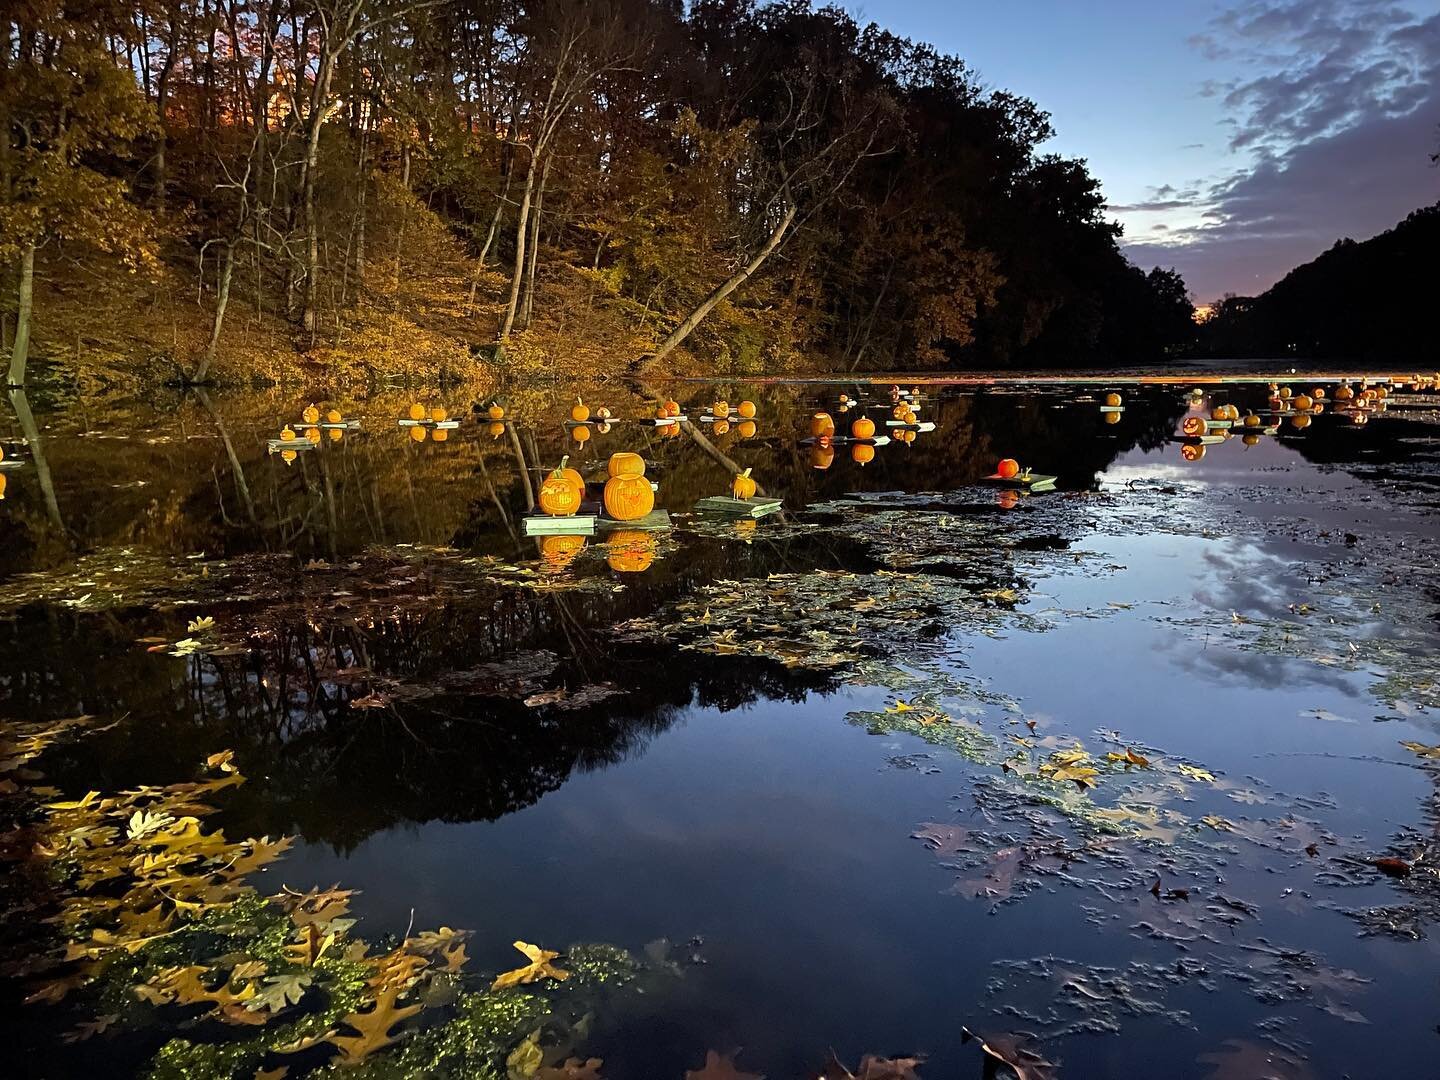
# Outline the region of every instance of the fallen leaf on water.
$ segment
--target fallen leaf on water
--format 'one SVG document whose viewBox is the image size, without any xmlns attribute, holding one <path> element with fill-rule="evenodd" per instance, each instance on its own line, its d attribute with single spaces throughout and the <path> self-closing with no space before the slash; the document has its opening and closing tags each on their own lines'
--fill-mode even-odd
<svg viewBox="0 0 1440 1080">
<path fill-rule="evenodd" d="M 1178 772 L 1187 777 L 1199 781 L 1213 783 L 1216 779 L 1214 774 L 1205 769 L 1183 763 L 1181 763 L 1176 766 Z"/>
<path fill-rule="evenodd" d="M 551 962 L 560 956 L 558 952 L 544 950 L 534 945 L 517 940 L 513 943 L 514 947 L 528 957 L 531 963 L 524 967 L 504 973 L 497 977 L 492 984 L 491 989 L 501 989 L 535 982 L 542 978 L 548 977 L 563 981 L 569 977 L 569 972 L 553 966 Z"/>
<path fill-rule="evenodd" d="M 599 1070 L 604 1062 L 600 1059 L 592 1058 L 583 1060 L 571 1057 L 556 1066 L 542 1066 L 535 1074 L 535 1080 L 601 1080 Z"/>
<path fill-rule="evenodd" d="M 1414 741 L 1401 741 L 1400 745 L 1418 755 L 1425 758 L 1440 759 L 1440 746 L 1430 746 Z"/>
<path fill-rule="evenodd" d="M 832 1049 L 828 1062 L 818 1074 L 814 1074 L 814 1080 L 921 1080 L 915 1070 L 924 1060 L 920 1057 L 897 1058 L 893 1059 L 872 1055 L 862 1057 L 856 1071 L 852 1072 L 839 1061 Z"/>
<path fill-rule="evenodd" d="M 343 1066 L 357 1065 L 372 1053 L 398 1041 L 399 1037 L 390 1035 L 390 1030 L 405 1019 L 421 1011 L 422 1006 L 418 1004 L 401 1008 L 395 1006 L 397 994 L 392 988 L 381 991 L 372 1009 L 363 1013 L 352 1013 L 343 1017 L 343 1021 L 358 1033 L 352 1036 L 331 1035 L 328 1040 L 340 1050 L 338 1063 Z"/>
<path fill-rule="evenodd" d="M 1412 864 L 1404 859 L 1393 857 L 1382 857 L 1372 860 L 1372 864 L 1388 876 L 1397 877 L 1404 877 L 1409 875 L 1412 869 Z"/>
<path fill-rule="evenodd" d="M 1022 1045 L 1021 1037 L 1013 1035 L 994 1035 L 982 1038 L 963 1026 L 961 1030 L 962 1042 L 979 1039 L 981 1049 L 986 1055 L 1004 1064 L 1014 1071 L 1019 1080 L 1050 1080 L 1058 1075 L 1058 1066 L 1046 1060 L 1038 1054 Z"/>
<path fill-rule="evenodd" d="M 733 1059 L 740 1051 L 725 1056 L 711 1049 L 707 1054 L 705 1065 L 701 1070 L 686 1070 L 686 1080 L 765 1080 L 764 1075 L 741 1072 L 735 1068 Z"/>
<path fill-rule="evenodd" d="M 1111 752 L 1106 755 L 1108 761 L 1143 767 L 1149 766 L 1149 759 L 1141 755 L 1131 748 L 1127 748 L 1123 753 Z"/>
</svg>

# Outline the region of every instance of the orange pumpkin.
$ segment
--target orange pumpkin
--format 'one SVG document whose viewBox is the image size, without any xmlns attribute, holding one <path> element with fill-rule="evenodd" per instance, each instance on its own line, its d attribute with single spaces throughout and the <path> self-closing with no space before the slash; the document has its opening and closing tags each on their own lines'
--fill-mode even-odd
<svg viewBox="0 0 1440 1080">
<path fill-rule="evenodd" d="M 421 442 L 425 441 L 428 436 L 428 429 L 422 426 L 415 426 L 410 429 L 410 437 L 412 441 Z"/>
<path fill-rule="evenodd" d="M 497 402 L 492 402 L 487 410 L 487 416 L 492 421 L 499 421 L 503 419 L 505 415 L 505 409 Z"/>
<path fill-rule="evenodd" d="M 681 432 L 680 424 L 674 423 L 660 429 L 662 438 L 677 438 Z"/>
<path fill-rule="evenodd" d="M 1352 400 L 1355 395 L 1354 389 L 1347 384 L 1343 384 L 1335 390 L 1335 397 L 1337 400 L 1344 401 Z"/>
<path fill-rule="evenodd" d="M 596 432 L 600 434 L 608 434 L 612 429 L 612 425 L 607 421 L 603 421 L 596 425 Z"/>
<path fill-rule="evenodd" d="M 908 405 L 902 403 L 896 405 L 892 410 L 892 415 L 894 419 L 908 421 L 912 414 Z"/>
<path fill-rule="evenodd" d="M 448 412 L 443 406 L 436 406 L 430 410 L 429 417 L 433 422 L 440 423 L 448 420 Z"/>
<path fill-rule="evenodd" d="M 603 421 L 611 418 L 612 414 L 610 408 L 603 406 L 601 406 L 596 409 L 594 414 L 596 418 Z"/>
<path fill-rule="evenodd" d="M 905 429 L 898 432 L 896 437 L 899 441 L 908 445 L 915 442 L 917 435 L 917 431 Z"/>
<path fill-rule="evenodd" d="M 1378 386 L 1375 391 L 1376 395 L 1381 399 L 1387 398 L 1389 394 L 1389 389 L 1384 386 Z"/>
<path fill-rule="evenodd" d="M 341 441 L 344 436 L 344 430 L 339 428 L 333 428 L 328 431 L 328 435 L 331 441 Z"/>
<path fill-rule="evenodd" d="M 315 424 L 320 419 L 320 412 L 317 406 L 313 402 L 302 411 L 302 419 L 309 424 Z"/>
<path fill-rule="evenodd" d="M 487 430 L 493 439 L 499 439 L 505 432 L 505 425 L 500 422 L 496 421 L 490 423 Z"/>
<path fill-rule="evenodd" d="M 1229 419 L 1228 410 L 1223 406 L 1215 406 L 1211 412 L 1211 420 L 1217 422 L 1222 422 Z"/>
<path fill-rule="evenodd" d="M 741 439 L 748 439 L 754 437 L 757 432 L 757 424 L 752 420 L 743 420 L 736 428 L 737 433 Z"/>
<path fill-rule="evenodd" d="M 1308 428 L 1312 422 L 1311 417 L 1303 412 L 1292 417 L 1291 422 L 1294 428 L 1301 430 Z"/>
<path fill-rule="evenodd" d="M 1119 407 L 1122 403 L 1121 395 L 1117 393 L 1112 392 L 1107 394 L 1104 400 L 1104 404 L 1108 407 Z"/>
<path fill-rule="evenodd" d="M 618 452 L 611 455 L 608 462 L 608 477 L 628 477 L 633 476 L 640 477 L 645 475 L 646 465 L 644 458 L 638 454 L 627 452 Z"/>
<path fill-rule="evenodd" d="M 717 400 L 712 406 L 712 414 L 718 418 L 724 418 L 729 416 L 730 411 L 730 407 L 727 401 L 723 400 Z"/>
<path fill-rule="evenodd" d="M 681 415 L 681 407 L 679 403 L 672 399 L 665 402 L 664 406 L 667 416 L 676 417 Z"/>
<path fill-rule="evenodd" d="M 1289 386 L 1285 387 L 1281 387 L 1278 392 L 1278 396 L 1284 399 L 1290 399 L 1293 395 L 1293 390 Z"/>
<path fill-rule="evenodd" d="M 1302 412 L 1308 411 L 1312 408 L 1314 403 L 1312 398 L 1304 394 L 1296 396 L 1293 400 L 1293 404 L 1296 409 Z"/>
<path fill-rule="evenodd" d="M 870 439 L 875 435 L 876 427 L 874 422 L 866 416 L 862 416 L 855 419 L 851 425 L 851 435 L 858 439 Z"/>
<path fill-rule="evenodd" d="M 817 412 L 811 416 L 810 427 L 811 435 L 818 438 L 824 436 L 833 436 L 835 432 L 834 421 L 827 412 Z"/>
<path fill-rule="evenodd" d="M 1317 415 L 1322 414 L 1325 410 L 1326 406 L 1320 402 L 1316 402 L 1311 409 L 1311 415 Z"/>
<path fill-rule="evenodd" d="M 823 471 L 830 468 L 835 457 L 833 446 L 828 445 L 818 445 L 812 448 L 810 458 L 812 468 Z"/>
<path fill-rule="evenodd" d="M 575 476 L 566 474 L 574 470 L 566 470 L 563 463 L 547 476 L 541 486 L 537 501 L 541 510 L 551 516 L 557 517 L 574 515 L 580 507 L 583 496 L 583 486 L 576 483 Z"/>
<path fill-rule="evenodd" d="M 448 429 L 438 428 L 432 431 L 431 436 L 432 441 L 438 443 L 447 441 L 449 433 Z"/>
<path fill-rule="evenodd" d="M 735 499 L 749 499 L 755 496 L 757 489 L 757 483 L 751 476 L 751 468 L 747 468 L 742 472 L 736 475 L 732 483 L 732 494 Z"/>
<path fill-rule="evenodd" d="M 591 431 L 589 427 L 583 424 L 574 428 L 572 432 L 572 437 L 577 443 L 582 444 L 588 441 L 591 437 Z"/>
<path fill-rule="evenodd" d="M 1118 412 L 1109 412 L 1104 415 L 1104 422 L 1109 425 L 1114 425 L 1119 423 L 1122 415 Z M 914 434 L 912 431 L 910 434 Z"/>
<path fill-rule="evenodd" d="M 8 478 L 5 473 L 0 473 L 0 500 L 5 499 L 5 490 L 8 483 Z"/>
<path fill-rule="evenodd" d="M 1326 398 L 1326 391 L 1324 387 L 1315 387 L 1311 394 L 1312 399 L 1319 401 Z"/>
<path fill-rule="evenodd" d="M 642 572 L 652 565 L 655 555 L 655 539 L 651 533 L 637 530 L 621 530 L 613 533 L 607 541 L 607 563 L 611 569 L 617 572 Z"/>
<path fill-rule="evenodd" d="M 590 416 L 590 410 L 578 396 L 576 405 L 572 407 L 570 411 L 572 419 L 578 422 L 584 422 L 588 420 Z"/>
<path fill-rule="evenodd" d="M 294 440 L 296 437 L 296 433 L 287 424 L 280 433 L 280 439 L 286 441 Z"/>
<path fill-rule="evenodd" d="M 746 419 L 755 418 L 757 411 L 754 401 L 744 400 L 739 403 L 736 411 L 742 419 Z"/>
<path fill-rule="evenodd" d="M 283 449 L 280 453 L 281 459 L 288 465 L 292 464 L 296 459 L 297 455 L 296 451 L 289 449 Z"/>
<path fill-rule="evenodd" d="M 1242 442 L 1248 447 L 1257 445 L 1260 441 L 1261 437 L 1259 434 L 1251 432 L 1242 436 Z"/>
<path fill-rule="evenodd" d="M 1362 411 L 1357 410 L 1349 413 L 1349 418 L 1352 424 L 1359 426 L 1368 423 L 1368 414 Z"/>
<path fill-rule="evenodd" d="M 321 430 L 317 427 L 311 427 L 306 429 L 305 433 L 305 437 L 311 444 L 318 445 L 321 441 Z"/>
<path fill-rule="evenodd" d="M 326 415 L 326 422 L 332 424 L 338 424 L 344 421 L 342 415 L 338 410 L 330 409 Z"/>
<path fill-rule="evenodd" d="M 1206 448 L 1203 444 L 1195 443 L 1187 443 L 1182 445 L 1181 450 L 1182 457 L 1185 461 L 1192 462 L 1199 461 L 1205 456 Z"/>
<path fill-rule="evenodd" d="M 654 510 L 655 494 L 648 480 L 642 476 L 617 476 L 609 479 L 604 486 L 603 500 L 606 513 L 615 520 L 632 521 L 646 517 Z"/>
<path fill-rule="evenodd" d="M 418 421 L 426 418 L 426 410 L 423 404 L 416 402 L 409 407 L 408 413 L 409 419 Z"/>
<path fill-rule="evenodd" d="M 578 487 L 583 495 L 585 488 L 585 482 L 581 473 L 575 469 L 568 467 L 568 455 L 562 457 L 561 462 L 553 472 L 557 472 L 563 477 L 569 480 Z"/>
<path fill-rule="evenodd" d="M 856 463 L 863 466 L 874 460 L 876 451 L 874 446 L 869 443 L 855 443 L 851 449 L 851 458 Z"/>
<path fill-rule="evenodd" d="M 550 572 L 557 572 L 566 568 L 585 547 L 586 537 L 582 535 L 570 534 L 546 535 L 540 539 L 539 548 L 544 569 Z"/>
<path fill-rule="evenodd" d="M 1013 489 L 1006 489 L 997 493 L 996 502 L 1001 509 L 1012 509 L 1018 505 L 1020 500 L 1020 493 Z"/>
<path fill-rule="evenodd" d="M 996 471 L 997 475 L 1003 478 L 1012 478 L 1018 475 L 1020 471 L 1020 467 L 1018 463 L 1015 459 L 1007 458 L 1002 460 L 998 463 Z"/>
<path fill-rule="evenodd" d="M 727 420 L 717 420 L 713 425 L 713 433 L 717 436 L 722 436 L 729 433 L 731 426 Z"/>
</svg>

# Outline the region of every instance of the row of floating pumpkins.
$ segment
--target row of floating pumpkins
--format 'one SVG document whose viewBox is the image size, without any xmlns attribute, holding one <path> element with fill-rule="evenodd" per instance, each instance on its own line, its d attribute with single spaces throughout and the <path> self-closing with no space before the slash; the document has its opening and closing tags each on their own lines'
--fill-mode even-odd
<svg viewBox="0 0 1440 1080">
<path fill-rule="evenodd" d="M 656 552 L 654 535 L 638 530 L 616 530 L 606 539 L 607 563 L 612 570 L 619 572 L 642 572 L 652 565 Z M 552 534 L 540 538 L 539 545 L 542 567 L 547 572 L 558 573 L 567 568 L 586 546 L 587 536 L 580 534 Z"/>
<path fill-rule="evenodd" d="M 632 521 L 647 517 L 655 508 L 655 492 L 645 474 L 645 461 L 640 455 L 627 452 L 611 454 L 608 464 L 608 478 L 604 486 L 602 500 L 605 511 L 610 518 L 621 521 Z M 578 471 L 568 467 L 568 456 L 544 478 L 537 500 L 540 510 L 553 517 L 566 517 L 576 515 L 584 499 L 585 481 Z"/>
</svg>

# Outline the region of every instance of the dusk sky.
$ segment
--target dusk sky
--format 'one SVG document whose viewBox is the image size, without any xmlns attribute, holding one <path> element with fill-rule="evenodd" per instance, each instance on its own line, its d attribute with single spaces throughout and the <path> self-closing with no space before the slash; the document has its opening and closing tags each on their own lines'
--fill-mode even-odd
<svg viewBox="0 0 1440 1080">
<path fill-rule="evenodd" d="M 1440 199 L 1440 172 L 1429 159 L 1440 146 L 1440 6 L 1433 0 L 1253 0 L 1249 2 L 1017 0 L 1002 4 L 961 3 L 954 0 L 869 0 L 851 12 L 962 57 L 987 85 L 1027 95 L 1050 113 L 1058 135 L 1044 149 L 1088 159 L 1125 231 L 1126 252 L 1142 267 L 1172 266 L 1181 271 L 1198 303 L 1262 291 L 1295 265 L 1315 257 L 1343 235 L 1362 240 L 1391 226 L 1412 210 Z"/>
</svg>

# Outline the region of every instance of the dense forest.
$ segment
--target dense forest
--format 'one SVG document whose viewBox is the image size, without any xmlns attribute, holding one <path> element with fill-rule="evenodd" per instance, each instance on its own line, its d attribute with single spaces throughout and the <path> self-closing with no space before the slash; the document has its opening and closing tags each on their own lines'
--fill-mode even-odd
<svg viewBox="0 0 1440 1080">
<path fill-rule="evenodd" d="M 1343 238 L 1317 258 L 1296 268 L 1259 297 L 1226 296 L 1199 329 L 1198 348 L 1212 357 L 1293 357 L 1311 359 L 1372 360 L 1403 364 L 1411 360 L 1427 370 L 1434 364 L 1435 337 L 1433 327 L 1416 313 L 1435 307 L 1435 253 L 1440 250 L 1440 207 L 1440 203 L 1414 211 L 1394 228 L 1362 242 Z"/>
<path fill-rule="evenodd" d="M 1194 335 L 1185 283 L 1171 270 L 1142 271 L 1124 259 L 1099 186 L 1083 162 L 1042 152 L 1052 126 L 1035 102 L 988 86 L 960 59 L 802 0 L 286 0 L 20 0 L 0 22 L 0 256 L 11 383 L 60 366 L 117 373 L 142 368 L 188 379 L 283 377 L 288 366 L 374 373 L 495 363 L 529 369 L 654 370 L 939 369 L 1154 359 Z"/>
</svg>

